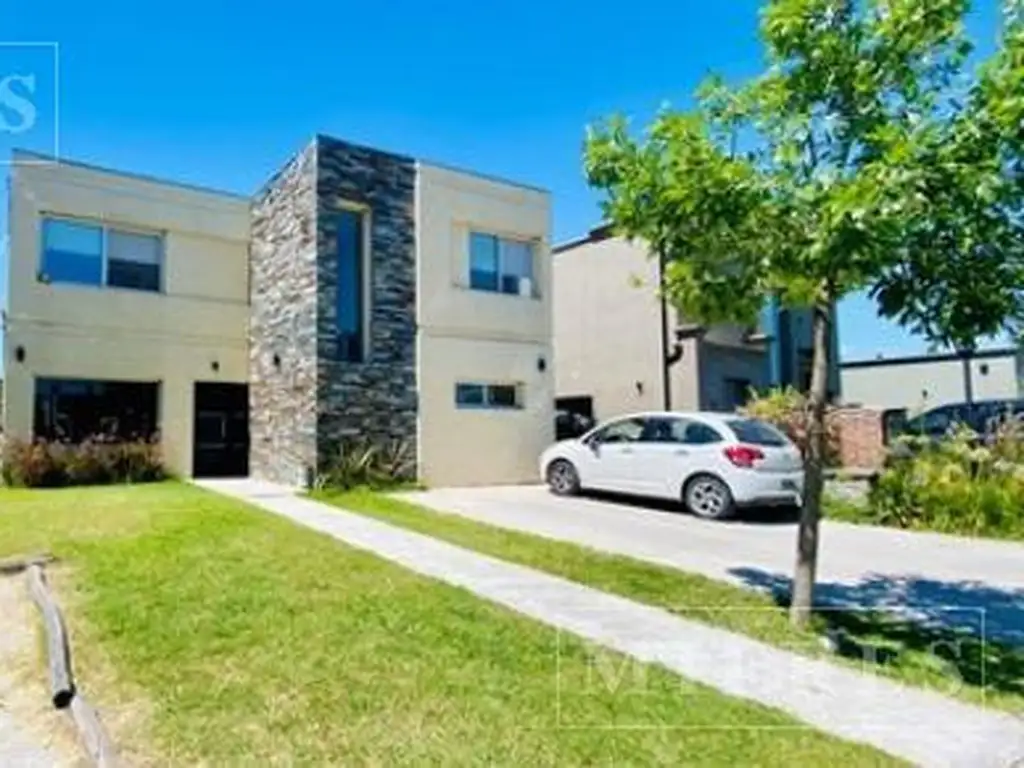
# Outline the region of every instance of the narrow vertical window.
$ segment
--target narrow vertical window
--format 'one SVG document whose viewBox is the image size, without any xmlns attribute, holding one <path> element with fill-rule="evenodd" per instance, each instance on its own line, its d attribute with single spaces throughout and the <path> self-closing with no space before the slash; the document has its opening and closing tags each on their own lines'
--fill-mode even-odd
<svg viewBox="0 0 1024 768">
<path fill-rule="evenodd" d="M 339 214 L 337 236 L 338 281 L 337 286 L 337 322 L 339 359 L 350 362 L 361 362 L 364 358 L 364 307 L 365 281 L 364 236 L 364 216 L 361 212 L 346 210 Z"/>
</svg>

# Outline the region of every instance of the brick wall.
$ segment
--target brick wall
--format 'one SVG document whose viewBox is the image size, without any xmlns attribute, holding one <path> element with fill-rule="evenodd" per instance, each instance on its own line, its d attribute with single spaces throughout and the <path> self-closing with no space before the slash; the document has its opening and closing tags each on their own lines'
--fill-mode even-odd
<svg viewBox="0 0 1024 768">
<path fill-rule="evenodd" d="M 839 439 L 839 448 L 842 467 L 871 469 L 880 467 L 885 456 L 882 416 L 880 411 L 864 408 L 840 408 L 832 412 L 831 417 L 836 422 Z"/>
</svg>

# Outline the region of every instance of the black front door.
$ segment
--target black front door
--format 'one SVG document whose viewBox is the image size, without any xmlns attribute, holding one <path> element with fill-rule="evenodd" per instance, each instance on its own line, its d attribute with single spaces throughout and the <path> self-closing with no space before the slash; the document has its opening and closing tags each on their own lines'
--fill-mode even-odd
<svg viewBox="0 0 1024 768">
<path fill-rule="evenodd" d="M 248 419 L 249 408 L 247 384 L 196 383 L 195 388 L 195 402 L 193 476 L 198 477 L 243 477 L 248 475 L 249 434 Z"/>
</svg>

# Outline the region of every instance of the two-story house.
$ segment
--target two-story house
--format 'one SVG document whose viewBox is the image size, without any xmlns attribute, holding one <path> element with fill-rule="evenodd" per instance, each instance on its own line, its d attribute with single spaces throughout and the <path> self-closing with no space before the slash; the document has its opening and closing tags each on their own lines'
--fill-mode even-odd
<svg viewBox="0 0 1024 768">
<path fill-rule="evenodd" d="M 623 413 L 662 409 L 668 401 L 673 409 L 731 411 L 746 401 L 752 388 L 787 384 L 806 389 L 809 380 L 811 345 L 809 312 L 781 309 L 769 302 L 757 327 L 745 328 L 731 324 L 703 326 L 661 306 L 659 265 L 644 243 L 613 235 L 609 226 L 599 226 L 585 236 L 553 247 L 553 270 L 556 391 L 560 408 L 603 420 Z M 829 384 L 838 393 L 838 366 L 834 364 Z"/>
<path fill-rule="evenodd" d="M 537 456 L 553 437 L 553 382 L 549 250 L 550 204 L 547 192 L 318 136 L 250 199 L 25 154 L 15 158 L 11 189 L 10 309 L 5 328 L 7 394 L 3 422 L 8 435 L 78 440 L 93 434 L 158 435 L 170 468 L 184 475 L 246 474 L 286 483 L 304 484 L 347 437 L 404 442 L 414 455 L 419 479 L 435 486 L 533 480 Z"/>
</svg>

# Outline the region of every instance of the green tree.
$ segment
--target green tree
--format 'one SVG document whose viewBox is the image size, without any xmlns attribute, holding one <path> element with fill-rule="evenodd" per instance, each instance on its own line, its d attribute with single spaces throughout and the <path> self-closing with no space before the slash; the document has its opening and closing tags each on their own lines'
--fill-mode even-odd
<svg viewBox="0 0 1024 768">
<path fill-rule="evenodd" d="M 714 77 L 700 87 L 692 111 L 661 111 L 644 136 L 636 139 L 619 116 L 588 130 L 584 164 L 590 184 L 602 192 L 604 213 L 620 234 L 644 240 L 666 263 L 665 295 L 685 314 L 705 322 L 753 322 L 769 295 L 787 306 L 812 308 L 813 360 L 810 394 L 811 414 L 805 497 L 799 527 L 791 612 L 794 623 L 805 623 L 813 603 L 824 462 L 824 431 L 831 309 L 845 294 L 866 289 L 878 299 L 882 311 L 934 336 L 975 338 L 1020 316 L 1017 252 L 1022 238 L 1021 121 L 1024 93 L 1019 2 L 1008 2 L 1001 47 L 969 82 L 964 77 L 971 49 L 962 27 L 969 0 L 769 0 L 762 12 L 761 31 L 769 67 L 762 75 L 735 89 Z M 962 286 L 962 275 L 983 269 L 990 270 L 976 286 Z M 930 325 L 936 315 L 956 322 Z M 929 286 L 929 297 L 922 299 L 917 286 Z"/>
</svg>

